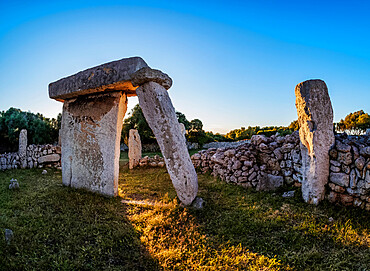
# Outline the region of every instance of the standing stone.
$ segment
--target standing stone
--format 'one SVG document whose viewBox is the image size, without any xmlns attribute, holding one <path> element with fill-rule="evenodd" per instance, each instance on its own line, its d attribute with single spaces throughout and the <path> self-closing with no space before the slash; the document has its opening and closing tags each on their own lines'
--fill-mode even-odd
<svg viewBox="0 0 370 271">
<path fill-rule="evenodd" d="M 62 177 L 64 185 L 71 186 L 77 188 L 83 188 L 109 196 L 113 196 L 117 195 L 118 185 L 120 142 L 122 125 L 122 121 L 127 108 L 127 99 L 126 94 L 119 92 L 108 92 L 104 94 L 81 96 L 73 99 L 69 99 L 64 102 L 61 128 L 62 129 L 61 138 L 62 154 L 61 161 L 63 173 Z"/>
<path fill-rule="evenodd" d="M 135 167 L 139 165 L 139 162 L 142 156 L 142 148 L 141 143 L 140 136 L 137 130 L 135 129 L 130 129 L 129 131 L 129 135 L 128 146 L 129 150 L 128 154 L 129 160 L 129 169 L 133 169 Z"/>
<path fill-rule="evenodd" d="M 180 131 L 181 129 L 181 135 L 182 133 L 185 137 L 186 131 L 186 129 L 184 124 L 183 123 L 179 123 Z"/>
<path fill-rule="evenodd" d="M 20 132 L 19 137 L 19 145 L 18 154 L 20 158 L 21 168 L 26 168 L 27 166 L 27 156 L 26 158 L 27 150 L 27 131 L 26 129 L 22 129 Z"/>
<path fill-rule="evenodd" d="M 327 87 L 324 81 L 320 80 L 308 80 L 297 85 L 295 89 L 297 114 L 300 127 L 299 133 L 301 142 L 302 166 L 303 175 L 302 186 L 302 194 L 305 201 L 312 204 L 318 204 L 324 198 L 325 192 L 325 185 L 327 184 L 329 175 L 329 151 L 331 147 L 335 142 L 333 130 L 333 111 Z"/>
<path fill-rule="evenodd" d="M 160 71 L 144 69 L 137 71 L 138 75 L 133 77 L 133 85 L 141 85 L 136 91 L 140 106 L 149 125 L 153 131 L 165 160 L 166 166 L 178 196 L 182 203 L 186 205 L 190 205 L 196 197 L 198 189 L 198 182 L 196 173 L 186 146 L 185 138 L 182 133 L 176 117 L 175 110 L 165 87 L 170 87 L 172 83 L 171 79 Z M 151 80 L 157 76 L 160 80 Z M 148 76 L 144 75 L 148 72 Z"/>
</svg>

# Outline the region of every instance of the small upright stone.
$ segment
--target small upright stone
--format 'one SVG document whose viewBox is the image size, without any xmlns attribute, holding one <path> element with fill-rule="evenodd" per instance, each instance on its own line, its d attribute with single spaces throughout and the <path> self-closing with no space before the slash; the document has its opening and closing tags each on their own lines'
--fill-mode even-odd
<svg viewBox="0 0 370 271">
<path fill-rule="evenodd" d="M 196 197 L 192 203 L 191 206 L 196 209 L 203 209 L 205 205 L 205 204 L 204 200 L 200 197 Z"/>
<path fill-rule="evenodd" d="M 22 129 L 20 132 L 19 137 L 19 145 L 18 154 L 20 158 L 21 166 L 21 168 L 26 168 L 27 166 L 27 161 L 26 157 L 27 151 L 27 131 L 26 129 Z"/>
<path fill-rule="evenodd" d="M 129 134 L 128 146 L 129 150 L 128 154 L 129 160 L 129 169 L 132 169 L 138 166 L 141 158 L 142 158 L 142 148 L 141 143 L 140 136 L 137 130 L 135 129 L 130 129 Z"/>
<path fill-rule="evenodd" d="M 296 105 L 298 116 L 298 120 L 300 127 L 299 133 L 301 142 L 302 166 L 303 175 L 302 186 L 302 194 L 305 201 L 312 204 L 317 204 L 324 198 L 325 192 L 325 185 L 327 184 L 329 176 L 329 151 L 335 141 L 333 130 L 333 111 L 327 87 L 324 81 L 320 80 L 308 80 L 297 85 L 295 89 L 296 101 Z"/>
<path fill-rule="evenodd" d="M 10 190 L 19 189 L 19 184 L 17 180 L 18 179 L 11 179 L 10 181 L 9 188 Z"/>
<path fill-rule="evenodd" d="M 10 229 L 5 229 L 5 240 L 8 246 L 9 244 L 10 246 L 11 241 L 13 238 L 14 234 L 12 230 Z"/>
</svg>

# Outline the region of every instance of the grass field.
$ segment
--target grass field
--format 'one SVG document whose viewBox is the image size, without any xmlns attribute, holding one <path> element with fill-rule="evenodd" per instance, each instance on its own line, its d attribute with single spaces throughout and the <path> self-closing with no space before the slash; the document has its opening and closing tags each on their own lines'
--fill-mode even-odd
<svg viewBox="0 0 370 271">
<path fill-rule="evenodd" d="M 286 199 L 281 197 L 282 191 L 268 193 L 256 192 L 221 182 L 208 175 L 199 175 L 199 195 L 207 202 L 204 209 L 196 210 L 179 206 L 175 193 L 165 169 L 140 169 L 129 171 L 122 158 L 120 173 L 119 198 L 107 198 L 91 193 L 61 186 L 61 171 L 49 169 L 46 175 L 41 174 L 42 169 L 26 170 L 11 170 L 0 173 L 0 229 L 2 233 L 0 240 L 0 270 L 370 270 L 370 226 L 369 213 L 359 209 L 338 207 L 324 203 L 317 207 L 303 203 L 298 192 L 294 198 Z M 14 237 L 10 245 L 6 244 L 3 232 L 5 228 L 13 229 Z M 10 178 L 17 178 L 20 184 L 19 191 L 8 190 Z"/>
</svg>

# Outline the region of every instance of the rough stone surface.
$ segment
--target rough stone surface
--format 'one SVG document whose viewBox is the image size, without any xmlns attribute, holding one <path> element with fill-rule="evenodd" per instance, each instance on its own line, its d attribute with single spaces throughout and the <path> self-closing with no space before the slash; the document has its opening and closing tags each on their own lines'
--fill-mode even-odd
<svg viewBox="0 0 370 271">
<path fill-rule="evenodd" d="M 277 176 L 270 174 L 263 174 L 259 179 L 259 180 L 258 184 L 256 188 L 257 191 L 272 191 L 282 186 L 284 182 L 284 178 L 281 176 Z"/>
<path fill-rule="evenodd" d="M 343 187 L 348 187 L 349 183 L 349 176 L 347 174 L 343 173 L 337 173 L 333 172 L 331 173 L 330 174 L 330 181 L 333 183 Z"/>
<path fill-rule="evenodd" d="M 204 208 L 205 204 L 204 200 L 200 197 L 196 197 L 192 203 L 191 206 L 196 209 L 200 209 Z"/>
<path fill-rule="evenodd" d="M 10 190 L 19 189 L 19 184 L 17 180 L 18 179 L 11 179 L 10 181 L 9 188 Z"/>
<path fill-rule="evenodd" d="M 179 123 L 179 126 L 182 134 L 185 136 L 186 133 L 186 129 L 184 124 L 183 123 Z"/>
<path fill-rule="evenodd" d="M 131 79 L 133 86 L 140 86 L 146 84 L 144 83 L 152 82 L 156 82 L 156 83 L 161 85 L 162 86 L 167 90 L 172 86 L 172 79 L 166 74 L 159 70 L 153 69 L 149 67 L 145 67 L 132 74 Z"/>
<path fill-rule="evenodd" d="M 294 197 L 295 191 L 294 190 L 292 191 L 288 191 L 283 193 L 282 197 L 285 198 L 290 198 Z"/>
<path fill-rule="evenodd" d="M 209 171 L 212 176 L 219 177 L 222 181 L 231 182 L 246 188 L 255 188 L 266 187 L 266 174 L 283 177 L 284 185 L 292 185 L 296 187 L 301 187 L 302 177 L 302 164 L 299 135 L 297 130 L 292 135 L 264 138 L 265 143 L 259 140 L 246 144 L 231 148 L 218 148 L 203 150 L 195 154 L 191 157 L 195 167 L 203 173 Z M 327 187 L 326 198 L 332 203 L 344 205 L 352 205 L 359 208 L 367 209 L 367 202 L 370 202 L 370 159 L 359 154 L 370 145 L 370 137 L 364 135 L 354 137 L 343 134 L 337 134 L 335 137 L 336 144 L 332 147 L 331 152 L 337 155 L 331 155 L 330 166 L 330 177 Z M 353 149 L 353 157 L 355 157 L 349 165 L 343 164 L 337 154 L 345 152 L 337 150 L 337 145 L 342 150 Z M 291 143 L 295 146 L 290 153 L 288 152 L 283 155 L 280 151 L 282 144 Z M 272 153 L 266 153 L 265 145 L 268 145 Z M 279 161 L 279 167 L 277 167 L 273 161 Z M 240 169 L 238 161 L 242 162 L 243 166 Z M 279 155 L 279 160 L 275 154 Z M 258 137 L 254 139 L 262 139 Z"/>
<path fill-rule="evenodd" d="M 4 236 L 5 238 L 5 242 L 6 240 L 7 245 L 10 245 L 12 240 L 14 236 L 14 234 L 12 230 L 10 229 L 5 229 L 5 233 L 4 231 L 5 236 Z"/>
<path fill-rule="evenodd" d="M 41 164 L 45 163 L 58 162 L 60 159 L 60 155 L 55 153 L 56 154 L 50 154 L 43 156 L 39 157 L 37 161 Z"/>
<path fill-rule="evenodd" d="M 325 197 L 325 186 L 328 182 L 329 170 L 329 151 L 334 143 L 333 122 L 333 111 L 327 87 L 324 81 L 320 80 L 308 80 L 297 85 L 295 89 L 296 101 L 296 105 L 298 116 L 298 121 L 300 126 L 299 135 L 300 133 L 303 174 L 302 189 L 303 198 L 307 203 L 317 204 Z"/>
<path fill-rule="evenodd" d="M 131 75 L 143 68 L 148 66 L 142 58 L 138 57 L 134 57 L 130 58 L 125 58 L 120 60 L 107 63 L 91 68 L 49 84 L 49 94 L 50 98 L 62 101 L 66 99 L 74 98 L 78 96 L 110 91 L 124 91 L 128 96 L 135 95 L 136 86 L 135 88 L 131 82 Z"/>
<path fill-rule="evenodd" d="M 69 186 L 79 188 L 83 188 L 109 196 L 114 196 L 117 194 L 119 167 L 120 140 L 122 125 L 122 121 L 127 108 L 127 98 L 125 94 L 120 92 L 109 92 L 104 94 L 81 96 L 75 99 L 71 99 L 64 102 L 61 128 L 62 160 L 61 158 L 63 184 Z"/>
<path fill-rule="evenodd" d="M 26 157 L 27 147 L 28 142 L 27 141 L 27 131 L 26 129 L 22 129 L 20 132 L 19 137 L 19 145 L 18 154 L 20 158 L 21 164 L 21 168 L 26 168 L 27 166 L 27 161 Z"/>
<path fill-rule="evenodd" d="M 129 132 L 128 146 L 129 148 L 128 154 L 129 160 L 129 169 L 132 169 L 139 165 L 140 160 L 142 156 L 142 148 L 141 143 L 140 136 L 137 130 L 135 129 L 130 129 Z"/>
<path fill-rule="evenodd" d="M 175 113 L 175 109 L 165 88 L 156 82 L 148 82 L 141 86 L 136 91 L 139 99 L 139 103 L 144 115 L 156 138 L 162 152 L 167 168 L 169 174 L 178 196 L 182 203 L 186 205 L 190 205 L 196 197 L 198 189 L 198 184 L 197 175 L 191 161 L 186 145 L 185 138 L 181 132 Z"/>
<path fill-rule="evenodd" d="M 26 168 L 47 167 L 60 167 L 60 160 L 54 162 L 39 164 L 38 161 L 39 158 L 50 154 L 60 154 L 60 147 L 48 144 L 46 145 L 27 145 L 26 156 L 21 159 L 19 152 L 11 153 L 0 154 L 0 170 L 12 169 L 21 168 L 22 161 L 24 162 Z"/>
</svg>

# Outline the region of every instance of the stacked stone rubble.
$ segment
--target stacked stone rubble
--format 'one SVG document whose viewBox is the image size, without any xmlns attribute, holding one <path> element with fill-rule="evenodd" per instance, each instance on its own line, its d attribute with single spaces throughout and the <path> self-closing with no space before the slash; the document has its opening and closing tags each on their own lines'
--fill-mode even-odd
<svg viewBox="0 0 370 271">
<path fill-rule="evenodd" d="M 259 135 L 253 136 L 251 141 L 235 148 L 215 148 L 201 151 L 191 156 L 194 166 L 203 173 L 208 172 L 224 181 L 247 187 L 252 187 L 258 190 L 272 190 L 284 184 L 290 185 L 301 186 L 302 178 L 302 163 L 299 136 L 297 132 L 284 137 L 278 136 L 267 137 Z M 335 136 L 335 143 L 330 152 L 330 173 L 326 190 L 326 197 L 330 202 L 345 205 L 351 205 L 370 210 L 370 137 L 365 135 L 356 137 L 342 134 Z"/>
<path fill-rule="evenodd" d="M 302 179 L 301 170 L 301 161 L 299 145 L 299 134 L 296 132 L 291 135 L 266 137 L 262 135 L 256 135 L 252 137 L 251 142 L 247 141 L 242 145 L 235 148 L 213 148 L 202 151 L 192 156 L 192 160 L 195 167 L 200 169 L 203 173 L 209 171 L 214 176 L 220 177 L 224 181 L 241 185 L 245 187 L 253 187 L 259 190 L 273 190 L 285 183 L 290 184 L 295 184 L 299 186 Z"/>
<path fill-rule="evenodd" d="M 239 140 L 241 141 L 231 142 L 212 142 L 204 144 L 203 147 L 204 149 L 215 148 L 235 148 L 241 145 L 246 144 L 246 142 L 249 140 Z"/>
<path fill-rule="evenodd" d="M 21 158 L 18 152 L 10 153 L 0 154 L 0 170 L 12 169 L 21 168 L 23 160 L 24 168 L 32 168 L 55 167 L 60 167 L 60 156 L 61 150 L 59 146 L 54 146 L 50 144 L 44 145 L 29 145 L 27 146 L 25 155 Z"/>
<path fill-rule="evenodd" d="M 353 205 L 370 210 L 370 137 L 365 135 L 357 137 L 349 136 L 343 134 L 335 136 L 336 140 L 335 146 L 330 151 L 330 175 L 327 190 L 327 197 L 330 202 L 338 202 L 344 205 Z"/>
<path fill-rule="evenodd" d="M 163 167 L 165 166 L 164 159 L 158 155 L 153 155 L 155 156 L 151 157 L 146 156 L 140 159 L 138 166 L 141 167 Z"/>
</svg>

